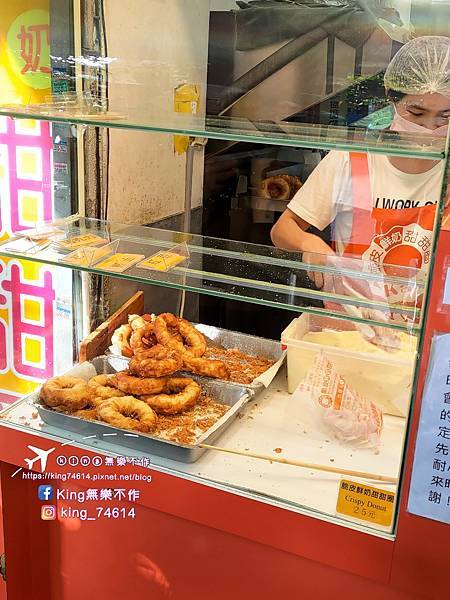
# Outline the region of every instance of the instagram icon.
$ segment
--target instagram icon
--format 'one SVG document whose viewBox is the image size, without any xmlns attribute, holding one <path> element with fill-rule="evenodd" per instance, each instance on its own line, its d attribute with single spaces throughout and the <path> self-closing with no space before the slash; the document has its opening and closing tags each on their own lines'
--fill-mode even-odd
<svg viewBox="0 0 450 600">
<path fill-rule="evenodd" d="M 56 519 L 56 506 L 52 505 L 42 505 L 41 508 L 41 519 L 45 521 L 54 520 Z"/>
</svg>

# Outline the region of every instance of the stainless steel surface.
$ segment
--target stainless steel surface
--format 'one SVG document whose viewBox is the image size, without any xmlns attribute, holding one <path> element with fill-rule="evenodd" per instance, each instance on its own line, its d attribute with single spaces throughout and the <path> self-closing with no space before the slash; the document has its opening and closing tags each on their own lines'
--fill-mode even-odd
<svg viewBox="0 0 450 600">
<path fill-rule="evenodd" d="M 218 381 L 195 377 L 205 391 L 215 399 L 230 407 L 226 414 L 222 417 L 208 430 L 199 437 L 195 445 L 185 445 L 165 440 L 154 436 L 132 431 L 128 431 L 113 427 L 105 423 L 84 420 L 74 416 L 56 412 L 40 404 L 38 391 L 27 398 L 36 407 L 42 420 L 49 425 L 87 436 L 94 435 L 101 440 L 103 435 L 116 433 L 117 437 L 109 437 L 110 442 L 117 442 L 118 446 L 134 449 L 145 453 L 150 456 L 155 455 L 182 462 L 193 463 L 207 450 L 198 446 L 203 443 L 212 444 L 220 435 L 235 419 L 244 405 L 256 396 L 256 392 L 244 386 L 233 385 Z M 91 363 L 98 373 L 114 373 L 117 369 L 117 362 L 122 360 L 112 356 L 104 356 L 95 358 Z"/>
<path fill-rule="evenodd" d="M 284 354 L 279 341 L 273 340 L 233 331 L 223 329 L 212 326 L 200 324 L 196 324 L 195 327 L 216 344 L 226 349 L 231 349 L 236 348 L 245 353 L 255 356 L 260 356 L 276 362 L 282 358 Z M 255 382 L 245 385 L 252 389 L 263 388 L 263 383 Z M 273 378 L 276 374 L 277 373 L 273 373 Z"/>
</svg>

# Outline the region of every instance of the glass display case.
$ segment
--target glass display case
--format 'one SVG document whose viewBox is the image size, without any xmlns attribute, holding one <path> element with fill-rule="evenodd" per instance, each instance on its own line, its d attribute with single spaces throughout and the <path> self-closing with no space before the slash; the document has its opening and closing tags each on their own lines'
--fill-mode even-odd
<svg viewBox="0 0 450 600">
<path fill-rule="evenodd" d="M 267 503 L 386 537 L 394 537 L 411 410 L 414 400 L 435 255 L 446 205 L 449 101 L 448 70 L 439 87 L 415 94 L 389 88 L 388 65 L 419 34 L 446 37 L 438 22 L 421 31 L 419 3 L 387 2 L 237 2 L 165 0 L 156 4 L 132 0 L 125 11 L 120 0 L 77 1 L 51 5 L 47 16 L 25 9 L 5 24 L 9 69 L 16 65 L 16 77 L 0 93 L 0 187 L 3 225 L 0 252 L 0 398 L 4 403 L 1 424 L 109 454 L 147 457 L 154 469 Z M 85 379 L 104 374 L 100 391 L 91 386 L 79 402 L 61 391 L 61 375 Z M 49 124 L 44 151 L 33 149 L 32 136 Z M 65 204 L 57 201 L 57 175 L 65 174 Z M 113 398 L 119 401 L 120 423 L 107 414 Z M 120 406 L 124 394 L 134 397 L 135 407 L 129 410 Z M 42 42 L 42 52 L 31 56 L 33 35 Z M 417 129 L 394 127 L 397 114 Z M 359 510 L 358 493 L 370 498 L 366 509 Z M 44 193 L 49 193 L 49 210 L 39 208 Z M 138 408 L 154 421 L 144 428 Z M 57 397 L 48 392 L 48 381 L 55 383 Z M 60 150 L 72 159 L 63 167 Z M 171 390 L 171 378 L 184 381 Z"/>
</svg>

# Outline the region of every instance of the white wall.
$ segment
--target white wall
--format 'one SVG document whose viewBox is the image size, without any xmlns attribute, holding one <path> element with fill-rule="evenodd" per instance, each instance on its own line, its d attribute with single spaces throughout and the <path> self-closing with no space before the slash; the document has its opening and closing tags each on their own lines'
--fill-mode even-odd
<svg viewBox="0 0 450 600">
<path fill-rule="evenodd" d="M 105 3 L 108 56 L 115 59 L 110 65 L 109 109 L 129 116 L 131 121 L 158 123 L 164 127 L 173 119 L 173 95 L 175 87 L 184 82 L 200 84 L 202 92 L 200 111 L 205 111 L 209 10 L 209 0 L 128 0 L 125 5 L 122 0 L 109 0 Z M 174 155 L 172 135 L 110 129 L 110 185 L 109 218 L 120 222 L 135 223 L 148 223 L 182 212 L 184 207 L 185 156 Z M 195 165 L 194 188 L 194 205 L 200 205 L 202 196 L 203 161 L 200 152 Z"/>
<path fill-rule="evenodd" d="M 235 0 L 211 0 L 211 10 L 216 11 L 220 11 L 218 10 L 224 11 L 238 8 Z"/>
</svg>

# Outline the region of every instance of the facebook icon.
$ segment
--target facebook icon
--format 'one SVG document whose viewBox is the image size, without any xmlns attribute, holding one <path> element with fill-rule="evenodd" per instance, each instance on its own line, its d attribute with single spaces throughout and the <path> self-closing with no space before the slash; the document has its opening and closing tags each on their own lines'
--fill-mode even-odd
<svg viewBox="0 0 450 600">
<path fill-rule="evenodd" d="M 38 488 L 38 499 L 48 501 L 53 499 L 53 486 L 47 485 L 40 485 Z"/>
</svg>

